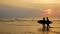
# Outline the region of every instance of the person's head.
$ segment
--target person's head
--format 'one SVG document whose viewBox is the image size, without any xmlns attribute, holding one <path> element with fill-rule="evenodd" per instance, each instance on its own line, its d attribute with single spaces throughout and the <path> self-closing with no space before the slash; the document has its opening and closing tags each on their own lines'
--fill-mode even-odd
<svg viewBox="0 0 60 34">
<path fill-rule="evenodd" d="M 47 19 L 49 18 L 47 17 L 46 17 Z"/>
<path fill-rule="evenodd" d="M 47 16 L 46 18 L 48 20 L 49 20 Z"/>
<path fill-rule="evenodd" d="M 43 19 L 44 20 L 45 20 L 44 16 Z"/>
</svg>

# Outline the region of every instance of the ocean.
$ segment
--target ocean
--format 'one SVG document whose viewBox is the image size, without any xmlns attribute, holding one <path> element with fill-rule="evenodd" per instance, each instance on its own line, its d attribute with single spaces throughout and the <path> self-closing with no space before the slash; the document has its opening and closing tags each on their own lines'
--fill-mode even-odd
<svg viewBox="0 0 60 34">
<path fill-rule="evenodd" d="M 60 34 L 60 19 L 58 18 L 48 18 L 54 23 L 50 24 L 51 28 L 49 28 L 49 31 L 45 30 L 44 32 L 42 29 L 42 25 L 38 23 L 37 22 L 37 21 L 43 19 L 41 18 L 0 18 L 0 34 Z"/>
</svg>

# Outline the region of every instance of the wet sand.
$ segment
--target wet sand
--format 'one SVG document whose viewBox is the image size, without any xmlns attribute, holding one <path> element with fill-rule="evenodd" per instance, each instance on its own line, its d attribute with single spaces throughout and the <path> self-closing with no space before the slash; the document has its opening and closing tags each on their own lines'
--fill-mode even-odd
<svg viewBox="0 0 60 34">
<path fill-rule="evenodd" d="M 42 30 L 42 27 L 41 24 L 38 24 L 36 25 L 36 23 L 35 23 L 35 25 L 34 24 L 31 25 L 30 23 L 31 23 L 31 21 L 27 21 L 28 22 L 24 21 L 22 22 L 22 21 L 21 22 L 0 22 L 0 34 L 60 34 L 60 24 L 57 23 L 54 23 L 50 25 L 52 26 L 52 28 L 49 28 L 49 31 L 46 30 L 44 31 Z M 23 24 L 23 22 L 25 23 L 25 25 L 22 25 Z M 28 23 L 28 25 L 26 23 Z M 34 22 L 36 22 L 34 21 Z M 26 22 L 26 23 L 25 22 Z M 30 24 L 30 25 L 29 25 Z"/>
</svg>

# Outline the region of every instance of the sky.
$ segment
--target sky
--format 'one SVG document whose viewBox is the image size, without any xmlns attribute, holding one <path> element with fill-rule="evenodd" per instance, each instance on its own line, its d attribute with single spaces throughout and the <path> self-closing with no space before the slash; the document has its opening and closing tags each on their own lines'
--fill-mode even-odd
<svg viewBox="0 0 60 34">
<path fill-rule="evenodd" d="M 0 0 L 0 17 L 47 17 L 45 16 L 52 17 L 60 17 L 60 0 Z"/>
</svg>

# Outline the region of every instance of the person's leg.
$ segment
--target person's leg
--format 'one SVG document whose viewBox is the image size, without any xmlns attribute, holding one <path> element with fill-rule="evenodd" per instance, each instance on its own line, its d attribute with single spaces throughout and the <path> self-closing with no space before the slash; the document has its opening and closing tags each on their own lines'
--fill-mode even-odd
<svg viewBox="0 0 60 34">
<path fill-rule="evenodd" d="M 49 24 L 47 24 L 47 30 L 49 30 Z"/>
<path fill-rule="evenodd" d="M 45 30 L 45 24 L 41 24 L 43 25 L 43 30 Z"/>
</svg>

